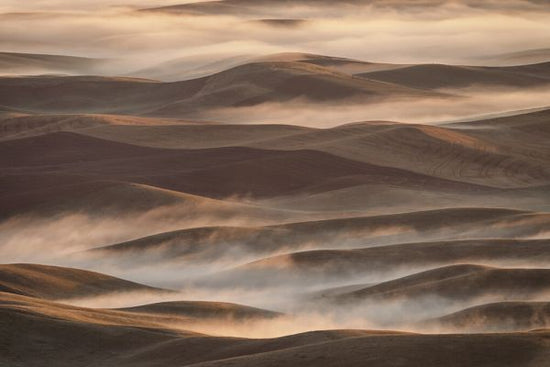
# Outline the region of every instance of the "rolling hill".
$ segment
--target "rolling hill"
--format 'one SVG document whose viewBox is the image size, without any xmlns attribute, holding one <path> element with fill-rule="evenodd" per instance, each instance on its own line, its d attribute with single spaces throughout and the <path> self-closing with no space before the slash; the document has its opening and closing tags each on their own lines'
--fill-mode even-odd
<svg viewBox="0 0 550 367">
<path fill-rule="evenodd" d="M 460 264 L 433 269 L 378 284 L 337 296 L 337 301 L 355 302 L 373 299 L 385 299 L 420 300 L 424 297 L 433 297 L 464 302 L 474 302 L 480 299 L 519 300 L 527 300 L 542 296 L 548 291 L 550 273 L 549 269 L 523 268 L 494 268 L 485 266 L 465 264 Z"/>
<path fill-rule="evenodd" d="M 441 327 L 452 328 L 455 330 L 465 330 L 469 332 L 492 332 L 515 331 L 524 331 L 547 328 L 550 323 L 550 305 L 546 302 L 499 302 L 476 306 L 428 321 L 433 322 Z"/>
<path fill-rule="evenodd" d="M 94 272 L 69 268 L 32 264 L 9 264 L 0 266 L 0 290 L 5 292 L 47 299 L 63 299 L 81 297 L 88 297 L 112 293 L 135 292 L 133 291 L 164 293 L 169 291 L 140 284 Z"/>
</svg>

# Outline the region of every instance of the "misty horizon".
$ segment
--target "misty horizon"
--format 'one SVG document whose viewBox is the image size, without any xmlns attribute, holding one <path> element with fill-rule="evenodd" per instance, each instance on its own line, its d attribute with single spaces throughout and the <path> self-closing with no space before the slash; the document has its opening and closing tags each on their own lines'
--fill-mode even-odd
<svg viewBox="0 0 550 367">
<path fill-rule="evenodd" d="M 550 102 L 550 2 L 537 0 L 349 0 L 334 2 L 323 0 L 47 0 L 26 1 L 0 0 L 0 291 L 0 365 L 13 366 L 250 366 L 484 366 L 543 367 L 550 361 Z"/>
</svg>

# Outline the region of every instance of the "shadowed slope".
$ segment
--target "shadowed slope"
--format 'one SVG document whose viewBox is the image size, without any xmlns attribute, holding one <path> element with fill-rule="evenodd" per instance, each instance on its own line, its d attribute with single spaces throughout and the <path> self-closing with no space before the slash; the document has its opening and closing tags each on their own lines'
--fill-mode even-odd
<svg viewBox="0 0 550 367">
<path fill-rule="evenodd" d="M 367 163 L 405 169 L 437 177 L 498 187 L 519 187 L 540 185 L 548 182 L 550 149 L 546 143 L 546 125 L 542 111 L 540 115 L 531 113 L 516 117 L 517 124 L 524 120 L 523 128 L 509 127 L 503 124 L 484 128 L 480 120 L 476 129 L 466 129 L 466 123 L 450 125 L 443 127 L 382 122 L 355 123 L 328 129 L 316 129 L 276 125 L 226 125 L 130 126 L 101 126 L 93 127 L 77 132 L 100 138 L 153 147 L 188 148 L 206 148 L 236 146 L 290 150 L 308 149 L 325 152 L 344 158 Z"/>
<path fill-rule="evenodd" d="M 222 198 L 234 195 L 249 195 L 253 197 L 267 197 L 280 196 L 301 190 L 306 191 L 310 187 L 341 178 L 351 178 L 351 184 L 343 180 L 346 186 L 371 183 L 422 187 L 454 190 L 477 191 L 487 189 L 480 186 L 436 178 L 399 169 L 374 165 L 345 159 L 321 152 L 307 150 L 291 151 L 275 151 L 236 147 L 201 150 L 175 150 L 141 147 L 67 133 L 54 133 L 48 135 L 8 141 L 0 143 L 0 164 L 5 174 L 60 175 L 86 177 L 86 180 L 112 180 L 138 183 L 197 195 Z"/>
<path fill-rule="evenodd" d="M 490 129 L 495 132 L 499 130 L 506 130 L 510 129 L 516 133 L 521 132 L 527 133 L 535 136 L 539 134 L 547 135 L 550 133 L 548 123 L 550 119 L 550 108 L 546 107 L 531 111 L 518 111 L 506 116 L 490 117 L 469 121 L 458 122 L 446 124 L 445 126 L 461 129 L 475 129 L 470 132 L 475 134 L 479 130 Z"/>
<path fill-rule="evenodd" d="M 539 367 L 549 355 L 547 348 L 548 343 L 543 334 L 490 335 L 451 335 L 395 336 L 362 337 L 339 341 L 234 358 L 218 361 L 201 363 L 193 366 L 199 367 L 240 366 L 265 366 L 298 365 L 308 367 L 326 366 L 330 367 L 367 364 L 383 367 L 394 367 L 402 365 L 432 367 L 444 365 L 449 367 L 476 366 L 498 367 L 505 366 Z"/>
<path fill-rule="evenodd" d="M 548 147 L 537 143 L 541 139 L 537 137 L 531 139 L 536 145 L 525 145 L 529 136 L 521 137 L 515 142 L 506 137 L 505 133 L 483 134 L 477 131 L 448 129 L 434 126 L 391 123 L 366 123 L 348 125 L 326 130 L 313 130 L 287 137 L 271 139 L 262 143 L 278 149 L 295 149 L 299 146 L 328 152 L 332 154 L 350 159 L 410 170 L 438 177 L 500 187 L 509 187 L 540 184 L 547 181 L 543 177 L 548 174 Z"/>
<path fill-rule="evenodd" d="M 500 302 L 471 307 L 467 309 L 428 321 L 442 327 L 471 332 L 492 332 L 515 331 L 539 329 L 550 327 L 550 303 L 546 302 Z"/>
<path fill-rule="evenodd" d="M 246 206 L 238 205 L 201 197 L 158 188 L 150 186 L 124 182 L 105 180 L 95 180 L 80 176 L 45 174 L 13 175 L 0 177 L 0 183 L 7 194 L 0 197 L 4 211 L 0 218 L 21 214 L 33 216 L 62 214 L 67 213 L 96 213 L 111 214 L 124 213 L 129 214 L 149 211 L 157 208 L 178 206 L 196 209 L 199 214 L 201 208 L 212 213 L 216 210 L 223 212 L 231 211 L 232 207 L 236 210 L 246 210 Z M 261 215 L 258 209 L 255 214 Z"/>
<path fill-rule="evenodd" d="M 4 105 L 26 110 L 32 112 L 65 113 L 143 113 L 168 99 L 171 95 L 178 94 L 182 99 L 185 93 L 191 95 L 199 86 L 193 88 L 191 83 L 181 88 L 176 85 L 164 85 L 159 82 L 143 79 L 115 77 L 83 76 L 65 77 L 51 76 L 0 78 L 0 97 Z"/>
<path fill-rule="evenodd" d="M 471 86 L 494 86 L 527 87 L 546 85 L 550 84 L 550 62 L 538 64 L 503 67 L 453 66 L 449 65 L 433 64 L 417 65 L 359 74 L 360 76 L 371 79 L 398 84 L 412 88 L 423 89 L 456 88 L 461 88 Z"/>
<path fill-rule="evenodd" d="M 177 301 L 175 302 L 165 302 L 132 307 L 120 308 L 120 311 L 149 314 L 171 315 L 194 318 L 205 319 L 229 319 L 236 320 L 259 319 L 270 319 L 283 315 L 279 313 L 261 309 L 231 303 L 217 302 L 185 301 Z"/>
<path fill-rule="evenodd" d="M 435 297 L 452 300 L 469 301 L 485 297 L 501 300 L 520 300 L 531 299 L 550 291 L 550 269 L 514 269 L 494 268 L 483 266 L 466 264 L 442 267 L 404 277 L 336 296 L 337 301 L 355 302 L 363 300 L 397 299 L 418 300 L 424 297 Z"/>
<path fill-rule="evenodd" d="M 5 118 L 0 121 L 0 140 L 15 139 L 30 136 L 40 135 L 60 131 L 77 131 L 82 130 L 86 131 L 95 127 L 121 127 L 128 128 L 132 127 L 171 128 L 178 124 L 182 124 L 187 122 L 172 119 L 148 118 L 135 116 L 115 115 L 80 115 L 27 115 Z"/>
</svg>

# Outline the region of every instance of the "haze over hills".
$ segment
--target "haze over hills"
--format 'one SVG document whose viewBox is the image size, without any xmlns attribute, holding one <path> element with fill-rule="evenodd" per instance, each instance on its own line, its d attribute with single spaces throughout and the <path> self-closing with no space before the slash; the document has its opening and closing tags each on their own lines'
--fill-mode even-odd
<svg viewBox="0 0 550 367">
<path fill-rule="evenodd" d="M 0 82 L 4 90 L 9 87 L 13 92 L 1 96 L 6 106 L 38 112 L 58 112 L 85 111 L 99 113 L 107 113 L 146 114 L 156 116 L 181 117 L 186 110 L 209 107 L 250 106 L 266 102 L 285 101 L 300 97 L 315 101 L 336 101 L 350 98 L 364 100 L 371 98 L 392 96 L 411 97 L 430 96 L 427 93 L 396 85 L 352 77 L 347 74 L 335 72 L 327 68 L 303 63 L 281 62 L 261 62 L 242 65 L 207 77 L 183 82 L 167 83 L 131 78 L 69 77 L 50 77 L 4 78 Z M 29 105 L 29 93 L 41 93 L 40 99 Z M 82 87 L 92 85 L 92 89 Z"/>
<path fill-rule="evenodd" d="M 466 338 L 457 335 L 441 336 L 437 339 L 427 335 L 351 330 L 320 331 L 268 339 L 251 339 L 214 337 L 174 328 L 176 314 L 164 321 L 161 316 L 171 304 L 166 304 L 155 318 L 145 314 L 157 309 L 157 305 L 145 306 L 135 310 L 110 310 L 88 309 L 44 301 L 39 299 L 2 292 L 0 305 L 3 320 L 9 320 L 10 328 L 2 328 L 2 335 L 10 338 L 15 351 L 33 351 L 22 355 L 20 362 L 34 366 L 39 360 L 54 358 L 58 348 L 70 346 L 61 361 L 62 365 L 76 363 L 78 356 L 86 355 L 87 360 L 100 362 L 104 355 L 91 347 L 97 344 L 100 335 L 102 348 L 117 354 L 116 360 L 119 365 L 134 365 L 145 358 L 149 364 L 176 363 L 193 363 L 219 360 L 221 364 L 227 357 L 239 358 L 239 364 L 260 360 L 273 361 L 303 359 L 291 353 L 303 353 L 311 358 L 316 355 L 320 359 L 335 358 L 334 352 L 327 353 L 327 348 L 345 349 L 340 359 L 350 358 L 348 349 L 359 352 L 367 347 L 370 359 L 393 365 L 393 356 L 388 359 L 387 352 L 410 348 L 446 345 L 449 341 L 454 348 L 445 350 L 447 356 L 439 355 L 436 360 L 447 360 L 449 354 L 460 363 L 483 363 L 496 360 L 490 348 L 509 344 L 515 352 L 505 356 L 508 363 L 511 359 L 523 364 L 529 361 L 535 365 L 547 356 L 543 333 L 477 335 Z M 464 353 L 476 345 L 481 347 L 491 358 Z M 47 340 L 55 349 L 39 348 L 39 340 Z M 32 337 L 28 339 L 15 331 L 22 326 Z M 196 321 L 183 318 L 178 321 L 193 328 Z M 434 358 L 424 359 L 421 354 L 418 358 L 419 363 L 427 363 Z M 176 350 L 184 350 L 188 352 L 172 354 Z M 89 339 L 89 343 L 82 343 L 80 338 Z M 129 345 L 124 341 L 133 341 Z"/>
<path fill-rule="evenodd" d="M 284 122 L 313 127 L 332 127 L 355 121 L 413 119 L 405 122 L 421 122 L 433 120 L 435 116 L 459 118 L 469 117 L 474 113 L 495 113 L 503 108 L 495 95 L 507 97 L 516 88 L 527 88 L 532 97 L 528 99 L 512 98 L 505 108 L 521 109 L 546 105 L 545 95 L 550 86 L 550 71 L 545 63 L 510 67 L 490 67 L 418 64 L 410 65 L 366 62 L 343 58 L 300 53 L 284 53 L 264 57 L 235 59 L 200 70 L 175 65 L 138 71 L 129 77 L 91 76 L 33 76 L 0 78 L 1 91 L 11 91 L 0 95 L 5 118 L 32 118 L 25 115 L 49 114 L 64 115 L 68 114 L 135 115 L 142 117 L 159 118 L 163 122 L 148 121 L 152 125 L 177 124 L 186 121 L 222 121 L 234 124 L 278 124 Z M 160 76 L 168 82 L 132 77 L 138 75 L 148 78 Z M 332 118 L 335 112 L 342 116 L 340 120 Z M 366 103 L 372 108 L 364 109 Z"/>
<path fill-rule="evenodd" d="M 262 363 L 293 363 L 298 359 L 309 365 L 314 365 L 315 360 L 324 359 L 328 365 L 334 364 L 336 359 L 344 363 L 353 363 L 366 358 L 365 349 L 371 361 L 384 363 L 389 366 L 399 361 L 396 357 L 388 357 L 388 352 L 445 345 L 453 345 L 435 356 L 436 361 L 446 361 L 451 356 L 457 367 L 462 363 L 476 363 L 481 365 L 492 361 L 536 366 L 548 356 L 544 334 L 537 333 L 472 336 L 471 340 L 454 335 L 437 337 L 418 335 L 403 335 L 389 332 L 384 334 L 350 330 L 322 331 L 272 339 L 251 339 L 212 337 L 186 332 L 147 327 L 133 327 L 131 322 L 136 322 L 131 313 L 122 314 L 118 325 L 58 318 L 41 312 L 21 310 L 36 301 L 29 299 L 19 299 L 20 306 L 2 302 L 2 321 L 9 321 L 10 328 L 2 328 L 2 335 L 10 338 L 13 352 L 32 352 L 21 354 L 21 364 L 36 365 L 41 361 L 59 358 L 57 348 L 63 348 L 67 350 L 63 359 L 58 361 L 60 366 L 68 366 L 78 362 L 83 355 L 91 362 L 104 363 L 104 352 L 117 356 L 109 361 L 121 365 L 160 365 L 168 363 L 187 364 L 205 363 L 218 360 L 218 365 L 236 362 L 240 365 Z M 427 358 L 421 354 L 415 357 L 417 363 L 432 363 L 434 356 Z M 40 340 L 47 340 L 54 349 L 39 348 Z M 32 339 L 16 332 L 20 328 L 25 328 Z M 484 353 L 463 353 L 473 348 Z M 506 352 L 495 353 L 504 347 Z M 83 310 L 93 314 L 99 311 Z M 94 346 L 102 347 L 99 353 Z"/>
<path fill-rule="evenodd" d="M 187 259 L 194 261 L 205 261 L 231 254 L 233 249 L 258 256 L 311 248 L 313 243 L 316 248 L 339 246 L 342 250 L 330 250 L 320 251 L 320 258 L 316 261 L 314 255 L 307 252 L 281 255 L 281 261 L 273 260 L 273 267 L 281 266 L 290 270 L 294 264 L 297 270 L 328 271 L 319 267 L 319 261 L 334 262 L 353 272 L 353 265 L 369 270 L 375 265 L 382 267 L 385 259 L 387 268 L 401 264 L 426 264 L 475 258 L 487 261 L 492 259 L 483 258 L 486 247 L 495 247 L 494 261 L 498 259 L 498 251 L 502 250 L 503 260 L 522 262 L 515 254 L 515 248 L 525 245 L 525 253 L 521 255 L 533 260 L 540 255 L 544 263 L 545 240 L 520 241 L 500 240 L 494 238 L 510 236 L 532 237 L 544 229 L 549 219 L 548 215 L 498 209 L 481 209 L 463 208 L 380 216 L 347 218 L 258 227 L 204 227 L 168 232 L 98 248 L 91 251 L 105 251 L 109 257 L 124 256 L 135 257 L 141 253 L 145 261 Z M 401 241 L 422 239 L 461 238 L 487 238 L 478 240 L 397 244 Z M 431 253 L 422 259 L 402 256 L 401 250 L 412 254 L 418 251 Z M 270 258 L 259 263 L 258 271 L 269 270 Z M 479 228 L 472 230 L 473 223 L 480 224 Z M 507 248 L 513 254 L 506 258 Z M 149 258 L 148 254 L 156 254 L 155 259 Z M 437 253 L 429 248 L 441 248 Z M 368 245 L 369 249 L 356 249 Z M 377 246 L 384 243 L 391 246 Z M 390 261 L 395 254 L 395 262 Z"/>
<path fill-rule="evenodd" d="M 547 302 L 500 302 L 496 303 L 477 306 L 444 316 L 438 319 L 437 323 L 453 327 L 459 329 L 464 327 L 473 328 L 482 331 L 489 331 L 492 329 L 502 330 L 503 327 L 507 327 L 513 330 L 523 329 L 527 330 L 540 327 L 549 323 L 548 316 L 549 311 Z"/>
<path fill-rule="evenodd" d="M 416 243 L 354 249 L 305 251 L 282 255 L 260 260 L 238 268 L 236 276 L 241 272 L 245 274 L 256 273 L 259 284 L 265 278 L 264 282 L 277 282 L 286 277 L 300 279 L 306 282 L 313 282 L 322 284 L 327 279 L 351 279 L 375 273 L 380 275 L 412 269 L 430 268 L 438 265 L 469 262 L 491 264 L 510 264 L 521 265 L 529 263 L 533 265 L 538 264 L 542 266 L 548 262 L 545 251 L 548 245 L 545 240 L 531 240 L 532 242 L 515 242 L 507 240 L 470 240 L 468 241 L 453 241 L 449 243 Z M 419 258 L 415 255 L 420 253 L 427 254 Z M 284 270 L 283 274 L 276 273 Z"/>
<path fill-rule="evenodd" d="M 31 112 L 72 113 L 76 111 L 99 113 L 146 114 L 152 116 L 183 117 L 198 109 L 211 108 L 252 106 L 270 102 L 283 102 L 301 98 L 313 102 L 362 102 L 389 98 L 449 98 L 446 94 L 429 93 L 424 90 L 441 88 L 450 89 L 471 86 L 492 86 L 527 87 L 548 86 L 550 82 L 550 69 L 547 63 L 511 67 L 491 68 L 438 65 L 421 65 L 409 66 L 374 64 L 345 59 L 303 54 L 282 54 L 254 62 L 246 63 L 205 77 L 181 82 L 167 83 L 134 78 L 80 77 L 25 77 L 0 79 L 4 91 L 8 88 L 13 92 L 2 94 L 3 106 Z M 40 96 L 39 100 L 28 100 L 29 93 Z"/>
<path fill-rule="evenodd" d="M 44 366 L 359 366 L 547 366 L 550 355 L 550 108 L 549 5 L 545 0 L 472 1 L 326 0 L 121 1 L 117 0 L 34 2 L 6 1 L 0 4 L 0 162 L 0 366 Z"/>
<path fill-rule="evenodd" d="M 0 52 L 0 62 L 1 74 L 7 75 L 28 74 L 52 74 L 59 73 L 90 74 L 98 70 L 100 66 L 104 61 L 96 59 L 81 57 L 57 55 L 37 54 L 20 53 Z"/>
<path fill-rule="evenodd" d="M 204 106 L 262 96 L 251 103 L 290 99 L 303 93 L 314 103 L 339 100 L 350 87 L 354 99 L 378 83 L 397 96 L 403 91 L 425 99 L 431 84 L 412 85 L 399 73 L 412 67 L 368 64 L 351 60 L 299 54 L 286 54 L 201 79 L 172 83 L 133 78 L 63 77 L 4 78 L 4 82 L 22 92 L 4 92 L 9 110 L 22 111 L 3 117 L 0 147 L 3 186 L 2 203 L 7 243 L 2 251 L 12 262 L 44 260 L 53 264 L 99 270 L 130 278 L 133 282 L 81 270 L 35 265 L 5 265 L 3 287 L 8 319 L 25 321 L 27 316 L 9 310 L 15 296 L 18 307 L 52 328 L 51 318 L 66 320 L 51 333 L 52 343 L 68 344 L 64 333 L 81 333 L 71 326 L 125 330 L 132 339 L 171 334 L 168 344 L 185 345 L 194 332 L 249 336 L 250 324 L 268 328 L 266 336 L 279 336 L 315 329 L 358 326 L 366 329 L 449 330 L 458 332 L 499 331 L 499 338 L 519 338 L 515 332 L 547 327 L 544 304 L 547 286 L 548 162 L 547 109 L 520 111 L 516 114 L 438 125 L 408 124 L 386 121 L 361 122 L 326 128 L 273 124 L 231 124 L 194 120 L 176 111 L 160 118 L 167 110 L 177 111 L 188 103 Z M 213 336 L 200 336 L 193 349 L 198 353 L 181 361 L 207 361 L 230 357 L 242 364 L 262 358 L 287 360 L 286 348 L 264 346 L 287 343 L 275 338 L 267 344 L 244 339 L 248 349 Z M 306 344 L 287 344 L 322 355 L 315 345 L 329 342 L 362 349 L 374 342 L 398 348 L 396 340 L 368 331 L 340 331 L 321 341 L 309 334 L 294 337 Z M 400 307 L 404 302 L 415 306 L 391 321 L 379 309 Z M 63 236 L 67 227 L 76 225 L 96 234 Z M 29 95 L 49 96 L 53 89 L 68 99 L 38 97 L 31 109 L 26 103 Z M 524 88 L 522 75 L 531 69 L 513 68 L 515 88 Z M 396 72 L 396 83 L 370 82 L 377 75 Z M 296 83 L 294 73 L 317 76 L 313 84 Z M 405 342 L 409 345 L 438 342 L 420 334 Z M 197 352 L 210 342 L 226 351 L 221 354 Z M 301 310 L 305 308 L 330 315 L 325 322 Z M 39 299 L 60 299 L 76 306 L 49 303 Z M 54 244 L 40 237 L 43 230 L 50 231 Z M 260 294 L 268 290 L 278 301 L 268 301 Z M 224 89 L 232 99 L 211 97 Z M 45 246 L 48 255 L 36 254 L 35 246 Z M 498 82 L 509 83 L 499 72 L 492 73 Z M 34 234 L 18 231 L 29 226 L 38 228 Z M 114 220 L 129 227 L 112 230 Z M 482 336 L 483 343 L 493 343 L 490 336 Z M 157 352 L 145 352 L 151 362 Z M 359 77 L 348 74 L 357 71 L 367 73 Z M 234 87 L 248 90 L 236 95 Z M 69 353 L 62 360 L 73 363 Z"/>
<path fill-rule="evenodd" d="M 536 49 L 514 52 L 506 53 L 498 55 L 495 55 L 486 59 L 485 62 L 491 62 L 498 63 L 502 65 L 514 65 L 531 64 L 536 63 L 543 62 L 549 59 L 550 50 L 546 48 Z"/>
<path fill-rule="evenodd" d="M 548 291 L 548 283 L 546 279 L 550 273 L 545 269 L 506 269 L 466 264 L 462 264 L 445 267 L 437 268 L 398 279 L 367 287 L 344 294 L 338 295 L 338 300 L 352 302 L 357 300 L 378 299 L 420 299 L 433 296 L 445 299 L 460 299 L 466 302 L 485 297 L 492 298 L 501 298 L 505 300 L 516 299 L 528 299 Z"/>
</svg>

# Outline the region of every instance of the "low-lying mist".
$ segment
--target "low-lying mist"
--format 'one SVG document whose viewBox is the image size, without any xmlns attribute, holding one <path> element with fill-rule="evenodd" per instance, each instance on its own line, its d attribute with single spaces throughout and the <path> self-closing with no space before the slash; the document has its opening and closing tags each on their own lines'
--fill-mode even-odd
<svg viewBox="0 0 550 367">
<path fill-rule="evenodd" d="M 183 62 L 173 64 L 175 74 L 185 78 L 185 72 L 179 69 L 191 70 L 217 60 L 244 55 L 255 56 L 281 52 L 295 51 L 346 57 L 378 62 L 407 63 L 433 62 L 461 64 L 480 60 L 480 56 L 547 47 L 549 27 L 547 20 L 547 7 L 542 4 L 536 6 L 533 2 L 517 0 L 486 7 L 458 2 L 440 2 L 437 6 L 411 7 L 401 4 L 390 6 L 378 6 L 361 2 L 345 6 L 328 2 L 292 6 L 292 18 L 309 20 L 297 26 L 288 27 L 274 26 L 264 22 L 250 22 L 250 19 L 285 19 L 289 17 L 288 6 L 281 7 L 272 2 L 257 8 L 258 14 L 202 15 L 198 16 L 155 12 L 140 12 L 135 9 L 184 3 L 170 0 L 161 2 L 104 0 L 100 2 L 58 0 L 33 2 L 8 1 L 0 4 L 0 50 L 5 51 L 83 56 L 113 60 L 97 72 L 109 75 L 129 74 L 158 65 L 174 60 Z M 186 40 L 183 48 L 181 39 Z"/>
<path fill-rule="evenodd" d="M 317 104 L 302 100 L 289 101 L 282 103 L 265 103 L 250 107 L 239 107 L 212 109 L 199 113 L 194 117 L 210 120 L 234 123 L 283 123 L 310 127 L 325 128 L 333 127 L 347 123 L 367 121 L 393 121 L 405 123 L 421 123 L 436 124 L 452 122 L 458 120 L 482 119 L 487 115 L 496 116 L 514 111 L 547 107 L 550 94 L 550 87 L 532 88 L 486 88 L 472 87 L 467 89 L 451 90 L 443 91 L 456 95 L 456 97 L 442 98 L 421 98 L 401 99 L 395 98 L 383 100 L 376 103 L 330 103 Z"/>
<path fill-rule="evenodd" d="M 502 294 L 486 294 L 473 300 L 463 301 L 433 296 L 411 299 L 370 302 L 361 302 L 354 304 L 331 304 L 320 301 L 302 301 L 295 295 L 276 292 L 268 289 L 263 291 L 247 292 L 227 290 L 223 291 L 191 290 L 183 291 L 165 296 L 142 293 L 131 293 L 91 298 L 65 300 L 61 302 L 81 307 L 106 308 L 118 308 L 162 302 L 195 301 L 228 302 L 250 305 L 267 310 L 282 312 L 280 317 L 246 317 L 237 319 L 224 317 L 186 319 L 185 314 L 179 315 L 175 312 L 167 324 L 160 321 L 161 326 L 218 336 L 231 336 L 253 338 L 270 338 L 312 331 L 335 329 L 394 330 L 402 332 L 435 333 L 477 332 L 482 331 L 500 332 L 526 330 L 503 319 L 500 327 L 498 321 L 488 322 L 483 330 L 483 314 L 478 316 L 479 321 L 473 322 L 470 330 L 467 325 L 444 323 L 439 318 L 473 307 L 491 304 L 502 300 Z M 519 303 L 528 301 L 534 303 L 547 300 L 548 293 L 542 293 L 528 299 L 509 297 L 506 301 Z M 543 327 L 548 325 L 547 319 L 532 320 L 532 325 Z M 517 315 L 520 319 L 526 315 Z M 180 322 L 177 317 L 183 317 Z"/>
<path fill-rule="evenodd" d="M 3 158 L 0 180 L 10 191 L 0 195 L 6 207 L 0 221 L 0 311 L 11 312 L 56 320 L 43 324 L 84 330 L 81 324 L 140 328 L 144 336 L 113 328 L 106 331 L 115 336 L 138 335 L 138 347 L 128 360 L 173 348 L 187 335 L 218 345 L 207 336 L 272 338 L 305 332 L 334 329 L 334 334 L 383 332 L 444 333 L 517 332 L 550 327 L 550 199 L 550 151 L 545 144 L 550 92 L 549 63 L 509 69 L 471 68 L 462 65 L 510 65 L 519 50 L 524 64 L 540 59 L 540 49 L 549 51 L 550 5 L 544 0 L 462 0 L 234 1 L 237 10 L 226 12 L 220 1 L 192 12 L 151 8 L 195 2 L 190 0 L 0 0 L 0 77 L 12 101 L 0 107 Z M 29 342 L 52 351 L 57 333 L 29 335 Z M 124 78 L 62 78 L 57 75 L 91 75 L 151 78 L 164 83 Z M 445 125 L 538 111 L 513 120 Z M 177 83 L 249 63 L 261 62 L 199 80 Z M 381 81 L 399 67 L 405 76 L 393 83 Z M 459 66 L 415 66 L 410 82 L 406 66 L 421 63 Z M 220 352 L 250 350 L 249 340 Z M 481 82 L 461 88 L 465 74 Z M 45 73 L 56 77 L 23 78 Z M 335 56 L 326 59 L 301 53 Z M 48 57 L 43 54 L 80 57 Z"/>
<path fill-rule="evenodd" d="M 1 253 L 6 262 L 17 261 L 28 261 L 93 270 L 145 284 L 173 290 L 165 293 L 153 292 L 130 292 L 57 300 L 63 303 L 82 307 L 101 308 L 123 308 L 162 302 L 193 301 L 229 302 L 284 313 L 282 316 L 266 319 L 220 319 L 172 321 L 157 321 L 160 326 L 209 334 L 257 338 L 274 337 L 309 331 L 327 329 L 370 329 L 444 333 L 470 330 L 466 327 L 441 324 L 437 318 L 471 307 L 499 301 L 544 301 L 549 294 L 532 292 L 527 296 L 511 291 L 482 293 L 470 298 L 465 297 L 448 298 L 437 294 L 412 297 L 367 299 L 350 302 L 333 301 L 343 294 L 443 266 L 461 264 L 457 262 L 411 262 L 396 266 L 373 266 L 360 272 L 336 274 L 321 265 L 315 266 L 309 276 L 295 276 L 293 267 L 263 265 L 234 269 L 266 255 L 255 254 L 233 238 L 229 240 L 223 238 L 223 231 L 213 233 L 204 246 L 213 246 L 221 250 L 202 260 L 192 257 L 188 259 L 154 258 L 154 252 L 147 252 L 150 262 L 135 260 L 141 255 L 131 252 L 124 257 L 102 252 L 86 252 L 85 250 L 135 236 L 176 227 L 183 222 L 162 220 L 149 213 L 141 217 L 97 218 L 93 220 L 83 215 L 73 215 L 54 220 L 12 220 L 3 223 Z M 292 232 L 288 232 L 289 247 L 275 248 L 271 255 L 276 255 L 287 251 L 325 248 L 355 248 L 363 244 L 398 243 L 407 239 L 424 240 L 435 234 L 446 239 L 452 237 L 453 229 L 444 225 L 435 231 L 416 231 L 410 227 L 389 227 L 385 230 L 368 228 L 363 231 L 349 231 L 338 236 L 328 233 L 318 236 L 315 231 L 297 236 L 304 241 L 296 241 Z M 545 266 L 543 259 L 540 263 L 512 259 L 488 260 L 477 265 L 530 269 Z M 482 224 L 489 239 L 498 231 L 515 225 L 513 221 L 504 219 L 491 225 Z M 260 224 L 242 217 L 235 224 Z M 521 229 L 524 220 L 520 217 L 515 219 Z M 498 325 L 490 324 L 491 331 L 498 330 Z M 512 326 L 503 324 L 502 330 L 509 330 Z M 455 236 L 461 228 L 455 228 Z M 207 223 L 192 222 L 196 225 Z"/>
<path fill-rule="evenodd" d="M 343 214 L 335 213 L 327 215 L 322 213 L 318 215 L 297 211 L 273 210 L 239 202 L 235 200 L 219 201 L 200 198 L 195 202 L 161 206 L 139 212 L 107 212 L 100 214 L 77 210 L 62 212 L 48 217 L 30 214 L 15 216 L 0 222 L 0 255 L 4 262 L 44 262 L 96 247 L 105 246 L 146 236 L 169 231 L 200 227 L 231 226 L 238 226 L 250 227 L 298 221 L 317 217 L 321 219 L 341 216 Z"/>
</svg>

